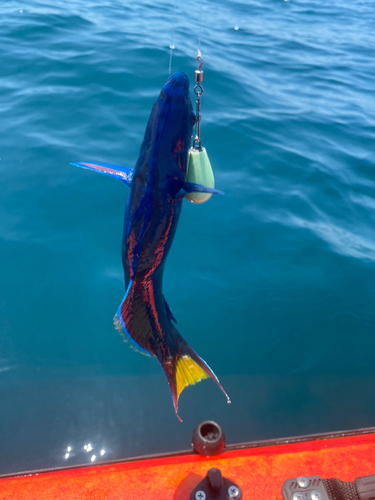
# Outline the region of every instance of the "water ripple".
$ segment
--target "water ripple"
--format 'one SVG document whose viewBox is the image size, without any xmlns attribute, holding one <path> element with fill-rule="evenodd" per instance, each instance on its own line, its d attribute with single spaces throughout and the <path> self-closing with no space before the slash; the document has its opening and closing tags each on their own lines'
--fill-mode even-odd
<svg viewBox="0 0 375 500">
<path fill-rule="evenodd" d="M 204 94 L 202 98 L 202 138 L 215 172 L 217 187 L 227 194 L 201 206 L 185 205 L 165 272 L 165 295 L 179 322 L 181 332 L 221 377 L 232 379 L 233 409 L 205 405 L 207 397 L 221 397 L 202 384 L 181 398 L 181 405 L 188 404 L 187 430 L 206 417 L 207 407 L 219 421 L 227 410 L 226 432 L 241 441 L 282 433 L 290 435 L 331 430 L 345 422 L 346 428 L 372 424 L 375 401 L 363 388 L 375 385 L 375 297 L 375 73 L 373 69 L 375 3 L 371 0 L 344 1 L 292 0 L 225 0 L 189 1 L 176 3 L 176 16 L 172 70 L 184 70 L 193 78 L 199 36 L 204 60 Z M 0 318 L 2 435 L 1 452 L 9 472 L 17 470 L 21 456 L 27 469 L 34 469 L 39 449 L 39 467 L 64 466 L 61 439 L 65 432 L 68 447 L 73 429 L 77 443 L 101 434 L 104 443 L 125 435 L 110 459 L 121 458 L 121 452 L 151 453 L 151 441 L 156 451 L 167 451 L 172 436 L 184 436 L 171 410 L 169 394 L 155 362 L 142 360 L 124 347 L 112 327 L 112 316 L 122 298 L 121 233 L 128 189 L 109 178 L 71 168 L 70 161 L 87 160 L 134 166 L 151 107 L 168 74 L 173 17 L 173 0 L 125 2 L 121 0 L 30 0 L 24 4 L 11 0 L 3 3 L 0 24 L 1 89 L 0 94 Z M 319 427 L 310 427 L 318 402 L 323 410 Z M 291 388 L 280 396 L 283 378 L 292 374 Z M 57 435 L 56 453 L 40 447 Z M 347 384 L 350 373 L 360 374 L 360 383 Z M 327 410 L 334 400 L 337 408 L 352 408 L 351 412 Z M 157 435 L 149 431 L 154 418 L 159 422 Z M 159 385 L 145 397 L 154 377 Z M 254 378 L 261 380 L 258 391 L 253 388 Z"/>
</svg>

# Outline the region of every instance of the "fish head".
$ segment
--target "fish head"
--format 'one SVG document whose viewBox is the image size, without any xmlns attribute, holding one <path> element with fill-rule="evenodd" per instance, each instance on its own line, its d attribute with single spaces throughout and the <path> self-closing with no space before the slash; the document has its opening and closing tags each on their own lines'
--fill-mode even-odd
<svg viewBox="0 0 375 500">
<path fill-rule="evenodd" d="M 162 88 L 151 114 L 146 133 L 144 146 L 152 148 L 156 154 L 158 160 L 158 168 L 163 169 L 166 176 L 180 184 L 185 181 L 188 151 L 191 145 L 192 129 L 195 123 L 195 115 L 193 112 L 189 91 L 189 80 L 187 75 L 183 72 L 175 72 L 167 81 Z"/>
<path fill-rule="evenodd" d="M 176 163 L 179 169 L 186 175 L 186 168 L 188 151 L 191 145 L 192 132 L 192 128 L 195 122 L 195 116 L 193 112 L 189 91 L 189 80 L 187 76 L 184 72 L 176 72 L 171 76 L 163 87 L 160 94 L 159 99 L 161 114 L 159 119 L 162 118 L 163 128 L 162 140 L 165 146 L 164 150 L 169 156 L 172 163 Z"/>
</svg>

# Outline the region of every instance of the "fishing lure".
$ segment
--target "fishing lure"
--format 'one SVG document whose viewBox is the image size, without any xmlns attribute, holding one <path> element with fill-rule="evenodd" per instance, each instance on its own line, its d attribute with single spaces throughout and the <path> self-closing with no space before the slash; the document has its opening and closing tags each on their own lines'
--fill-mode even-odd
<svg viewBox="0 0 375 500">
<path fill-rule="evenodd" d="M 201 108 L 201 97 L 204 91 L 202 86 L 203 78 L 203 60 L 200 52 L 198 49 L 198 55 L 196 59 L 197 69 L 195 72 L 195 78 L 196 84 L 194 88 L 194 92 L 196 96 L 196 107 L 195 130 L 195 135 L 192 146 L 189 150 L 186 178 L 188 182 L 200 184 L 213 189 L 215 184 L 213 171 L 205 148 L 202 147 L 202 142 L 200 136 Z M 212 193 L 200 193 L 194 192 L 186 194 L 185 198 L 192 203 L 197 204 L 201 204 L 207 201 L 212 195 Z"/>
<path fill-rule="evenodd" d="M 119 179 L 130 187 L 130 191 L 124 221 L 122 253 L 126 293 L 114 319 L 115 325 L 125 339 L 129 340 L 134 348 L 144 354 L 156 357 L 162 366 L 171 389 L 174 407 L 178 418 L 178 399 L 184 388 L 211 376 L 229 400 L 217 377 L 204 360 L 198 356 L 182 337 L 174 325 L 176 321 L 163 295 L 162 288 L 164 266 L 177 228 L 184 197 L 188 195 L 224 194 L 219 191 L 186 179 L 187 162 L 195 119 L 189 94 L 189 80 L 185 73 L 177 72 L 168 79 L 152 109 L 135 169 L 99 163 L 71 163 L 76 166 L 96 171 Z"/>
</svg>

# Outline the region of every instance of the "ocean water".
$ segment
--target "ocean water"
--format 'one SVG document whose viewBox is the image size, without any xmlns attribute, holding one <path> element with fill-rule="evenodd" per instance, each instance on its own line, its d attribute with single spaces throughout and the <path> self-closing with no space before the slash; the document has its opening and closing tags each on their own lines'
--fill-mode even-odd
<svg viewBox="0 0 375 500">
<path fill-rule="evenodd" d="M 0 474 L 89 462 L 94 454 L 97 462 L 189 448 L 191 432 L 200 421 L 211 418 L 223 426 L 229 443 L 371 426 L 375 425 L 375 102 L 374 29 L 375 3 L 371 0 L 321 2 L 316 0 L 219 0 L 158 1 L 93 0 L 9 1 L 0 7 Z M 211 380 L 185 390 L 180 399 L 181 424 L 175 416 L 167 383 L 158 363 L 130 350 L 112 326 L 112 318 L 124 294 L 121 255 L 122 221 L 129 189 L 118 181 L 70 166 L 71 161 L 93 161 L 134 166 L 151 107 L 168 75 L 174 25 L 172 71 L 183 70 L 193 79 L 198 44 L 204 59 L 204 94 L 202 98 L 202 138 L 215 172 L 216 186 L 227 194 L 198 207 L 185 203 L 165 274 L 165 295 L 178 321 L 178 330 L 215 371 L 233 401 L 230 406 Z"/>
</svg>

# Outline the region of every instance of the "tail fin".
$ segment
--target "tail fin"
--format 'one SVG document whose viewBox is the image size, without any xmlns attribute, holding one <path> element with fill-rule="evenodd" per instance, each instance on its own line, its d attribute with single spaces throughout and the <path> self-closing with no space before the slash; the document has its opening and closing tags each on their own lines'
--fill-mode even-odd
<svg viewBox="0 0 375 500">
<path fill-rule="evenodd" d="M 185 348 L 180 356 L 177 356 L 173 363 L 173 368 L 170 374 L 164 369 L 172 392 L 172 398 L 176 414 L 179 420 L 182 421 L 178 413 L 178 402 L 181 392 L 190 385 L 194 385 L 200 381 L 212 377 L 227 399 L 227 403 L 231 403 L 231 400 L 223 388 L 215 374 L 203 359 L 198 356 L 188 344 L 187 344 L 176 330 L 177 333 L 181 341 L 185 344 Z M 163 367 L 163 363 L 159 360 Z"/>
<path fill-rule="evenodd" d="M 161 290 L 161 284 L 155 284 L 152 278 L 140 283 L 130 281 L 127 291 L 114 319 L 115 325 L 125 339 L 130 341 L 132 347 L 144 354 L 157 357 L 164 371 L 171 389 L 173 402 L 177 417 L 181 421 L 178 412 L 178 401 L 181 393 L 188 385 L 193 385 L 204 379 L 211 377 L 223 392 L 230 404 L 230 400 L 213 371 L 209 367 L 193 350 L 184 340 L 173 324 L 170 310 L 167 306 Z"/>
</svg>

